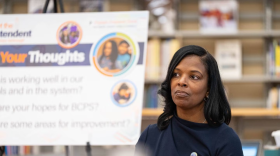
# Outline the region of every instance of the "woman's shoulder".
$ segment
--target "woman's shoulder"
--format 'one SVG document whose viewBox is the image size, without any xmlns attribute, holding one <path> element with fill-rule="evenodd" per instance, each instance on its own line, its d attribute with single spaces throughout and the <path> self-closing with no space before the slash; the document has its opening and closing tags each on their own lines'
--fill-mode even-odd
<svg viewBox="0 0 280 156">
<path fill-rule="evenodd" d="M 226 134 L 224 133 L 231 135 L 229 136 L 234 136 L 238 137 L 236 133 L 232 128 L 227 125 L 228 124 L 223 123 L 223 124 L 219 126 L 219 133 L 222 134 Z"/>
<path fill-rule="evenodd" d="M 156 141 L 160 133 L 160 130 L 158 129 L 156 124 L 151 124 L 153 125 L 149 125 L 142 133 L 136 145 L 135 153 L 147 153 L 144 155 L 150 155 L 150 149 L 153 149 L 153 145 L 156 145 Z"/>
<path fill-rule="evenodd" d="M 239 139 L 238 135 L 236 133 L 232 128 L 227 125 L 227 124 L 224 123 L 219 126 L 214 128 L 218 130 L 216 130 L 216 133 L 220 139 L 221 136 L 223 139 L 232 139 L 234 138 Z"/>
<path fill-rule="evenodd" d="M 156 132 L 160 131 L 159 130 L 157 126 L 157 124 L 153 124 L 149 125 L 146 129 L 148 129 L 151 133 Z"/>
<path fill-rule="evenodd" d="M 216 149 L 217 155 L 229 155 L 228 151 L 229 152 L 234 153 L 233 155 L 243 155 L 242 150 L 241 142 L 238 136 L 234 130 L 232 128 L 225 124 L 222 124 L 219 128 L 219 132 L 218 137 L 216 141 Z"/>
<path fill-rule="evenodd" d="M 159 133 L 160 131 L 157 126 L 157 124 L 152 124 L 150 125 L 144 130 L 142 134 L 146 133 L 147 134 L 151 136 L 153 136 Z"/>
<path fill-rule="evenodd" d="M 145 144 L 148 140 L 149 143 L 149 140 L 155 140 L 152 138 L 157 138 L 157 137 L 160 133 L 160 131 L 157 126 L 157 124 L 151 124 L 153 125 L 149 125 L 142 133 L 138 141 L 139 144 L 140 142 Z"/>
</svg>

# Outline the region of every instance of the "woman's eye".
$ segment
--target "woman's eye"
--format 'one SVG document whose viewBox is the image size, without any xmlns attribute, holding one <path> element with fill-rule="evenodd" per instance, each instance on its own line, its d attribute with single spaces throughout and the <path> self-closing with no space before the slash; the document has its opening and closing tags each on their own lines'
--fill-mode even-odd
<svg viewBox="0 0 280 156">
<path fill-rule="evenodd" d="M 193 79 L 196 80 L 200 79 L 199 78 L 199 77 L 195 75 L 194 75 L 190 77 Z"/>
<path fill-rule="evenodd" d="M 177 73 L 173 73 L 173 77 L 178 77 L 180 75 Z"/>
</svg>

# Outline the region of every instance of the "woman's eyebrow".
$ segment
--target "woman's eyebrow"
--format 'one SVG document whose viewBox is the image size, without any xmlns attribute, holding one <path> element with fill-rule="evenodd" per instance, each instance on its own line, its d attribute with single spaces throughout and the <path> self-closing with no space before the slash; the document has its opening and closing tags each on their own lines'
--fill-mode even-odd
<svg viewBox="0 0 280 156">
<path fill-rule="evenodd" d="M 179 68 L 175 68 L 174 71 L 177 70 L 177 71 L 181 71 Z"/>
<path fill-rule="evenodd" d="M 201 74 L 203 77 L 203 75 L 200 71 L 196 70 L 192 70 L 189 72 L 195 72 Z M 175 68 L 174 71 L 181 71 L 181 69 L 177 68 Z"/>
<path fill-rule="evenodd" d="M 196 70 L 191 70 L 191 72 L 197 72 L 201 74 L 202 76 L 203 74 L 202 73 Z"/>
</svg>

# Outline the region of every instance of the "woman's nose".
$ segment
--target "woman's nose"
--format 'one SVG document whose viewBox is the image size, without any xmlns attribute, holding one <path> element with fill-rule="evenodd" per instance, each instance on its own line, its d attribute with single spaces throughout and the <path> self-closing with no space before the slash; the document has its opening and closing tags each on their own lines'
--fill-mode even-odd
<svg viewBox="0 0 280 156">
<path fill-rule="evenodd" d="M 178 86 L 183 87 L 187 87 L 188 85 L 187 86 L 187 81 L 186 77 L 182 76 L 179 80 L 178 82 Z"/>
</svg>

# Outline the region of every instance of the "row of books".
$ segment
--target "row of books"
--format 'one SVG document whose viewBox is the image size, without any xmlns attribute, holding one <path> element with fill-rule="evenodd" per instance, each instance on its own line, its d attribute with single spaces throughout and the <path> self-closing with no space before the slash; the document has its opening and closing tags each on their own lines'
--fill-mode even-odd
<svg viewBox="0 0 280 156">
<path fill-rule="evenodd" d="M 145 87 L 144 96 L 144 101 L 143 107 L 146 108 L 161 108 L 164 106 L 163 99 L 157 94 L 159 87 L 159 85 L 150 85 Z M 269 93 L 268 91 L 267 108 L 272 109 L 280 109 L 280 85 L 270 88 Z"/>
<path fill-rule="evenodd" d="M 164 100 L 159 94 L 158 96 L 158 91 L 160 87 L 160 85 L 158 84 L 152 84 L 154 85 L 150 85 L 145 87 L 143 105 L 144 108 L 163 108 L 164 106 Z"/>
<path fill-rule="evenodd" d="M 274 41 L 269 44 L 269 49 L 267 55 L 267 69 L 268 73 L 267 74 L 274 77 L 280 77 L 280 45 L 279 40 L 272 40 Z"/>
<path fill-rule="evenodd" d="M 40 146 L 5 146 L 5 156 L 13 156 L 17 155 L 21 156 L 28 155 L 39 155 L 41 152 Z M 57 153 L 62 154 L 60 153 L 65 153 L 65 151 L 64 146 L 53 146 L 53 150 L 48 152 L 49 153 Z"/>
<path fill-rule="evenodd" d="M 158 108 L 158 96 L 157 92 L 159 88 L 159 86 L 157 85 L 151 85 L 146 87 L 145 86 L 144 97 L 143 103 L 144 101 L 143 107 L 146 108 Z"/>
<path fill-rule="evenodd" d="M 5 146 L 5 154 L 6 156 L 17 155 L 26 155 L 31 154 L 33 153 L 32 148 L 31 146 Z"/>
<path fill-rule="evenodd" d="M 151 39 L 148 43 L 147 53 L 146 72 L 146 80 L 162 80 L 165 78 L 168 66 L 171 59 L 176 51 L 180 48 L 180 44 L 177 39 L 173 39 L 161 41 L 160 39 Z M 219 66 L 220 74 L 223 79 L 240 79 L 242 76 L 242 46 L 240 40 L 219 40 L 215 42 L 215 53 L 214 57 L 215 57 Z M 280 77 L 280 40 L 273 40 L 269 45 L 267 55 L 266 53 L 267 71 L 267 75 L 274 77 Z"/>
<path fill-rule="evenodd" d="M 166 76 L 167 70 L 171 59 L 176 51 L 181 47 L 180 43 L 178 39 L 171 39 L 160 41 L 162 40 L 154 38 L 148 41 L 147 52 L 146 71 L 145 76 L 146 80 L 154 81 L 163 80 Z M 215 57 L 218 63 L 220 72 L 223 79 L 240 79 L 242 76 L 242 53 L 241 42 L 238 40 L 218 40 L 215 44 L 215 53 L 214 57 Z"/>
<path fill-rule="evenodd" d="M 178 39 L 169 39 L 161 41 L 160 39 L 155 38 L 148 40 L 147 50 L 146 71 L 145 76 L 146 80 L 156 80 L 163 79 L 166 75 L 167 69 L 170 61 L 176 51 L 181 47 Z"/>
</svg>

